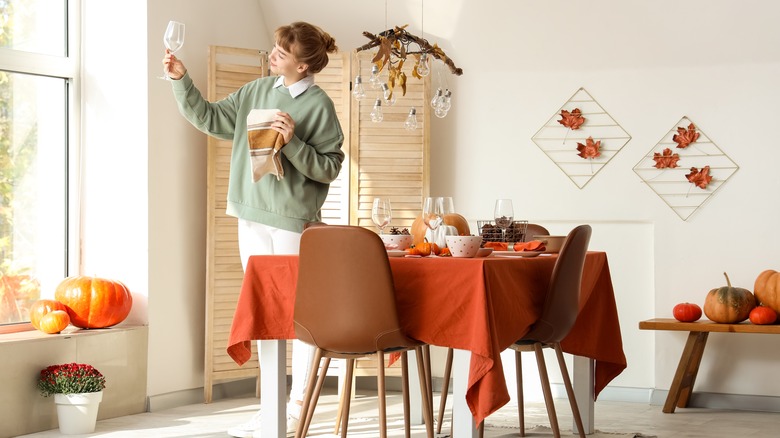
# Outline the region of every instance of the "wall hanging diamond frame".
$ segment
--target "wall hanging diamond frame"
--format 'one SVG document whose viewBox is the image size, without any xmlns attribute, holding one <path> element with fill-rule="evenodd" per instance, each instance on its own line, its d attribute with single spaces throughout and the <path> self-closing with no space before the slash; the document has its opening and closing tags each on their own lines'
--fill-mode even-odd
<svg viewBox="0 0 780 438">
<path fill-rule="evenodd" d="M 700 128 L 685 115 L 676 126 L 672 128 L 634 168 L 634 171 L 684 222 L 715 193 L 739 168 Z"/>
<path fill-rule="evenodd" d="M 531 139 L 581 190 L 632 138 L 584 88 L 580 88 L 537 132 Z"/>
</svg>

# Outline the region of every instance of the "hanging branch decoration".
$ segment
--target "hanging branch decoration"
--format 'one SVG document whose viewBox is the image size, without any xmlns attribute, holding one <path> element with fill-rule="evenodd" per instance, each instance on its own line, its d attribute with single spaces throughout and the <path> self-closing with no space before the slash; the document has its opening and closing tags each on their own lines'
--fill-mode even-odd
<svg viewBox="0 0 780 438">
<path fill-rule="evenodd" d="M 558 123 L 572 130 L 577 130 L 586 120 L 582 115 L 580 108 L 576 108 L 571 112 L 564 110 L 561 111 L 561 120 L 558 120 Z"/>
<path fill-rule="evenodd" d="M 577 143 L 577 149 L 579 152 L 578 156 L 584 159 L 591 159 L 599 157 L 601 154 L 600 149 L 601 141 L 594 141 L 592 137 L 588 137 L 585 144 Z"/>
<path fill-rule="evenodd" d="M 415 62 L 412 75 L 419 79 L 423 79 L 417 72 L 417 68 L 421 61 L 422 55 L 431 56 L 442 61 L 449 67 L 453 74 L 460 76 L 464 73 L 461 68 L 456 67 L 454 63 L 437 44 L 432 45 L 426 40 L 410 33 L 404 29 L 409 25 L 398 27 L 381 32 L 377 36 L 364 30 L 363 35 L 372 41 L 356 49 L 357 52 L 378 47 L 377 53 L 371 61 L 381 69 L 388 68 L 388 87 L 392 90 L 396 84 L 401 87 L 404 96 L 406 92 L 406 74 L 402 71 L 403 65 L 408 56 L 414 56 Z M 411 44 L 417 45 L 416 50 Z"/>
<path fill-rule="evenodd" d="M 709 175 L 710 170 L 710 166 L 708 165 L 699 170 L 699 169 L 695 167 L 691 167 L 690 173 L 686 175 L 686 178 L 689 182 L 702 189 L 706 189 L 707 185 L 712 181 L 713 177 Z"/>
<path fill-rule="evenodd" d="M 679 154 L 676 153 L 672 154 L 672 150 L 668 148 L 665 148 L 662 153 L 653 153 L 653 159 L 655 163 L 654 167 L 658 169 L 673 168 L 679 167 L 677 163 L 680 159 Z"/>
<path fill-rule="evenodd" d="M 677 131 L 678 133 L 673 136 L 672 140 L 678 144 L 677 148 L 685 149 L 691 144 L 695 142 L 699 139 L 700 133 L 696 131 L 695 125 L 692 123 L 690 123 L 687 129 L 681 127 L 677 127 Z"/>
</svg>

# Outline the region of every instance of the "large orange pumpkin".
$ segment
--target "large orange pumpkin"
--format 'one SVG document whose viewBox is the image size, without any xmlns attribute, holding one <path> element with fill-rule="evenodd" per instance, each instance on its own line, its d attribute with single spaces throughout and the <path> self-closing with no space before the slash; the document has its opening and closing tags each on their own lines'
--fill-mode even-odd
<svg viewBox="0 0 780 438">
<path fill-rule="evenodd" d="M 780 313 L 780 272 L 773 270 L 764 270 L 756 279 L 754 286 L 754 293 L 759 302 L 772 309 L 777 313 Z"/>
<path fill-rule="evenodd" d="M 75 326 L 83 328 L 102 328 L 115 325 L 123 321 L 128 315 L 132 306 L 132 297 L 126 286 L 121 282 L 107 279 L 85 276 L 75 276 L 64 279 L 57 287 L 55 293 L 55 299 L 67 306 L 71 322 Z"/>
<path fill-rule="evenodd" d="M 754 295 L 749 290 L 742 288 L 732 287 L 729 279 L 726 273 L 724 273 L 727 282 L 727 286 L 713 289 L 709 292 L 705 300 L 704 307 L 704 314 L 711 320 L 718 323 L 737 323 L 747 319 L 751 311 L 756 305 L 756 301 Z"/>
<path fill-rule="evenodd" d="M 461 215 L 457 213 L 445 214 L 443 220 L 443 224 L 452 226 L 456 228 L 459 235 L 470 235 L 470 228 L 466 219 Z M 425 240 L 425 236 L 428 229 L 423 220 L 422 216 L 418 216 L 414 221 L 411 228 L 411 234 L 413 238 L 413 244 L 417 244 L 422 242 Z"/>
<path fill-rule="evenodd" d="M 67 307 L 58 301 L 46 299 L 40 299 L 35 301 L 30 308 L 29 314 L 31 323 L 34 328 L 40 330 L 40 321 L 45 315 L 55 310 L 67 311 Z"/>
</svg>

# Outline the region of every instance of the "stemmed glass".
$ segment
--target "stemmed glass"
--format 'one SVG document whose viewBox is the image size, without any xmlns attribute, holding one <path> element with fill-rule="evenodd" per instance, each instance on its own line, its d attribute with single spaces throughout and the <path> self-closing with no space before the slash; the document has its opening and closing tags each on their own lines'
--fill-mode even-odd
<svg viewBox="0 0 780 438">
<path fill-rule="evenodd" d="M 506 229 L 512 224 L 514 216 L 512 200 L 510 199 L 497 199 L 495 205 L 494 215 L 496 226 L 502 229 L 502 241 L 506 242 Z"/>
<path fill-rule="evenodd" d="M 371 217 L 373 222 L 380 230 L 380 234 L 384 234 L 384 229 L 390 222 L 392 218 L 392 211 L 390 199 L 378 197 L 373 200 Z"/>
<path fill-rule="evenodd" d="M 439 197 L 427 197 L 424 202 L 423 209 L 423 221 L 427 228 L 432 231 L 437 229 L 443 221 L 443 216 L 442 212 L 443 206 L 443 198 Z"/>
<path fill-rule="evenodd" d="M 165 46 L 169 51 L 170 53 L 174 53 L 182 47 L 184 42 L 185 26 L 183 23 L 171 20 L 168 24 L 164 36 L 163 41 Z M 170 80 L 167 69 L 165 69 L 163 79 Z"/>
</svg>

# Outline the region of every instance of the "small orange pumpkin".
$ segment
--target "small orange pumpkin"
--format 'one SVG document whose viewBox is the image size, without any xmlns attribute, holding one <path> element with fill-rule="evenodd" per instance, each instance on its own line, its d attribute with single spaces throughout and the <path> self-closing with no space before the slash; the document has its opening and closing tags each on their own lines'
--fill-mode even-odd
<svg viewBox="0 0 780 438">
<path fill-rule="evenodd" d="M 45 315 L 55 310 L 67 311 L 67 307 L 58 301 L 47 299 L 40 299 L 35 301 L 30 308 L 29 314 L 31 323 L 34 328 L 40 330 L 40 321 Z"/>
<path fill-rule="evenodd" d="M 742 288 L 732 287 L 728 275 L 724 273 L 728 286 L 712 289 L 708 294 L 705 300 L 704 307 L 704 314 L 711 320 L 718 323 L 737 323 L 746 320 L 749 316 L 751 311 L 756 305 L 756 301 L 754 296 L 749 290 Z"/>
<path fill-rule="evenodd" d="M 65 329 L 70 323 L 70 318 L 67 312 L 63 310 L 53 310 L 42 317 L 39 322 L 39 330 L 45 333 L 50 334 L 58 333 Z"/>
<path fill-rule="evenodd" d="M 85 276 L 75 276 L 64 279 L 57 287 L 55 293 L 55 299 L 67 306 L 71 322 L 75 326 L 82 328 L 102 328 L 115 325 L 123 321 L 128 315 L 132 306 L 132 296 L 126 286 L 121 282 L 107 279 Z"/>
<path fill-rule="evenodd" d="M 773 270 L 765 270 L 759 274 L 754 285 L 754 293 L 758 301 L 765 306 L 769 307 L 777 313 L 780 313 L 780 272 Z"/>
</svg>

